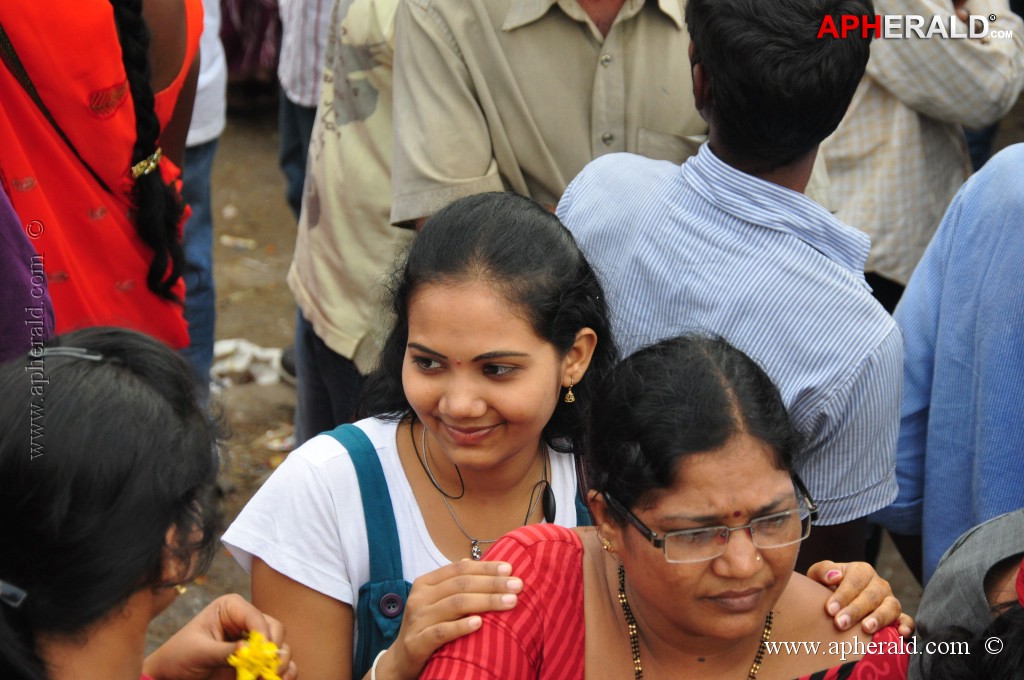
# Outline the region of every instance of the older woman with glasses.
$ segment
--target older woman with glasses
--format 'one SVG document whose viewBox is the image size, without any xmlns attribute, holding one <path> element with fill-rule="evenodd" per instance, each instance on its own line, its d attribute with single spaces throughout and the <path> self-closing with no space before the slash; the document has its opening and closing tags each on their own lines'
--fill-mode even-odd
<svg viewBox="0 0 1024 680">
<path fill-rule="evenodd" d="M 660 342 L 629 357 L 602 381 L 589 435 L 586 461 L 594 528 L 570 530 L 550 525 L 532 525 L 507 534 L 489 553 L 487 558 L 508 561 L 524 583 L 516 609 L 485 614 L 481 629 L 438 650 L 421 678 L 559 678 L 762 678 L 906 678 L 907 655 L 896 627 L 840 632 L 818 614 L 830 591 L 793 571 L 800 543 L 808 534 L 817 508 L 791 466 L 800 442 L 774 385 L 756 363 L 721 339 L 687 336 Z"/>
</svg>

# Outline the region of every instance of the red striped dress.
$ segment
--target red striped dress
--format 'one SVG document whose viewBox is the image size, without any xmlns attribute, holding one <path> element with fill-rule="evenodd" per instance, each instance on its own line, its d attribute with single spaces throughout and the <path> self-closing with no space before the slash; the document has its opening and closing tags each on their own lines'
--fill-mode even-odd
<svg viewBox="0 0 1024 680">
<path fill-rule="evenodd" d="M 536 524 L 517 529 L 499 540 L 485 555 L 486 559 L 509 562 L 524 584 L 517 606 L 513 610 L 483 614 L 483 626 L 479 631 L 451 642 L 437 651 L 422 674 L 419 680 L 583 680 L 585 655 L 583 571 L 582 564 L 583 548 L 579 536 L 571 529 L 549 524 Z M 892 651 L 900 639 L 894 625 L 876 632 L 871 641 L 875 643 L 871 652 L 859 660 L 804 676 L 799 680 L 906 680 L 908 659 L 906 654 Z"/>
<path fill-rule="evenodd" d="M 443 647 L 435 654 L 419 679 L 470 679 L 516 680 L 521 679 L 582 680 L 584 671 L 583 547 L 578 535 L 570 529 L 550 524 L 534 524 L 512 531 L 496 543 L 486 554 L 486 559 L 505 561 L 513 565 L 513 573 L 523 580 L 524 586 L 516 606 L 513 610 L 484 614 L 482 628 Z"/>
</svg>

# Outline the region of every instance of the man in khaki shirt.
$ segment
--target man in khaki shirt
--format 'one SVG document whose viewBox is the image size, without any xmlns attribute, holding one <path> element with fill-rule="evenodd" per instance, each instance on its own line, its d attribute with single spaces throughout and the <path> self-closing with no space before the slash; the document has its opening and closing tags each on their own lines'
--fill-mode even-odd
<svg viewBox="0 0 1024 680">
<path fill-rule="evenodd" d="M 400 4 L 396 21 L 394 187 L 391 219 L 394 224 L 426 217 L 454 199 L 480 192 L 509 189 L 554 206 L 567 185 L 589 161 L 605 153 L 627 151 L 679 163 L 695 153 L 708 128 L 694 108 L 683 0 L 590 0 L 408 0 Z"/>
</svg>

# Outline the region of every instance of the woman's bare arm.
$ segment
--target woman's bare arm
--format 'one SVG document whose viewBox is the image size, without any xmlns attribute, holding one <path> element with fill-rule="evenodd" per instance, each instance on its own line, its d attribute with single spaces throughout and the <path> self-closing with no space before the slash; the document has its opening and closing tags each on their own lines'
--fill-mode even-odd
<svg viewBox="0 0 1024 680">
<path fill-rule="evenodd" d="M 351 680 L 353 632 L 353 608 L 348 605 L 301 584 L 276 571 L 254 557 L 252 568 L 252 598 L 254 606 L 284 624 L 292 652 L 292 657 L 299 669 L 303 680 Z"/>
</svg>

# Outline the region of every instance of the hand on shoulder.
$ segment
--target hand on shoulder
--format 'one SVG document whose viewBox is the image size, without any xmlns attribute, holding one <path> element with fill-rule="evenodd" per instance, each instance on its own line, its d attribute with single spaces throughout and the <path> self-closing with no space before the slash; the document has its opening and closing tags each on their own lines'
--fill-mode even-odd
<svg viewBox="0 0 1024 680">
<path fill-rule="evenodd" d="M 511 609 L 517 604 L 517 594 L 522 590 L 523 582 L 512 575 L 512 566 L 506 562 L 486 561 L 473 561 L 467 559 L 447 565 L 426 574 L 415 580 L 408 598 L 398 638 L 381 659 L 378 668 L 378 677 L 401 679 L 418 677 L 432 653 L 445 644 L 479 629 L 482 623 L 481 613 Z"/>
<path fill-rule="evenodd" d="M 870 635 L 893 623 L 898 624 L 899 635 L 909 637 L 914 631 L 914 620 L 902 611 L 901 604 L 895 596 L 889 583 L 867 562 L 836 563 L 827 560 L 813 564 L 806 575 L 834 592 L 825 603 L 825 611 L 832 616 L 837 630 L 846 630 L 859 624 L 864 633 Z"/>
<path fill-rule="evenodd" d="M 798 678 L 858 659 L 860 655 L 854 653 L 858 642 L 867 643 L 872 637 L 853 625 L 846 630 L 838 630 L 828 616 L 822 616 L 826 600 L 833 594 L 827 588 L 795 572 L 774 609 L 774 624 L 770 641 L 775 644 L 766 655 L 760 676 L 768 680 L 772 678 Z"/>
</svg>

